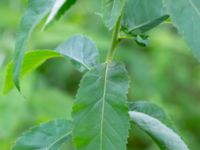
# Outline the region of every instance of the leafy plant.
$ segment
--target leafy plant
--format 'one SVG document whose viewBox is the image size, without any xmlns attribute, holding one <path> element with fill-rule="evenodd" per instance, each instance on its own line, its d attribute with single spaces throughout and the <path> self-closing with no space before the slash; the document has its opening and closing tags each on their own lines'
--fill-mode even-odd
<svg viewBox="0 0 200 150">
<path fill-rule="evenodd" d="M 129 87 L 129 82 L 128 74 L 124 65 L 117 62 L 113 61 L 116 52 L 116 48 L 121 41 L 125 39 L 134 40 L 140 45 L 147 46 L 148 31 L 152 29 L 171 17 L 172 22 L 197 56 L 200 59 L 199 42 L 200 36 L 198 28 L 200 24 L 200 2 L 196 0 L 181 1 L 163 0 L 102 0 L 102 11 L 101 16 L 105 25 L 109 30 L 113 30 L 113 34 L 110 48 L 107 52 L 107 56 L 105 62 L 99 62 L 98 58 L 99 54 L 94 42 L 90 39 L 82 35 L 76 35 L 60 45 L 54 50 L 40 50 L 29 52 L 23 55 L 26 48 L 25 44 L 32 31 L 41 20 L 49 13 L 44 29 L 55 20 L 59 19 L 71 6 L 77 2 L 76 0 L 29 0 L 28 8 L 22 19 L 17 37 L 15 52 L 14 62 L 9 64 L 7 71 L 3 92 L 6 93 L 12 89 L 15 85 L 20 92 L 20 84 L 19 82 L 21 78 L 35 69 L 44 62 L 49 59 L 57 57 L 65 57 L 70 59 L 75 68 L 84 73 L 73 107 L 72 115 L 73 121 L 61 120 L 53 121 L 34 128 L 27 132 L 18 139 L 13 148 L 15 150 L 44 149 L 48 149 L 52 150 L 57 149 L 70 137 L 72 138 L 74 147 L 78 150 L 125 150 L 129 133 L 130 125 L 130 120 L 148 134 L 158 145 L 160 149 L 169 150 L 187 150 L 189 149 L 178 134 L 177 130 L 169 118 L 161 108 L 153 104 L 146 102 L 139 102 L 128 105 L 127 95 Z M 189 17 L 193 17 L 192 21 L 185 21 Z"/>
</svg>

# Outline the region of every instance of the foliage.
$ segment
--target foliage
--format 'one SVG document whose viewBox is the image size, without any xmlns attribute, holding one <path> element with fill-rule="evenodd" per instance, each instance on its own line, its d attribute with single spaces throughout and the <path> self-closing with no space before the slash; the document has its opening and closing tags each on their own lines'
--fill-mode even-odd
<svg viewBox="0 0 200 150">
<path fill-rule="evenodd" d="M 107 58 L 104 64 L 98 64 L 98 52 L 96 46 L 88 39 L 82 36 L 77 36 L 73 38 L 57 48 L 55 53 L 56 57 L 61 56 L 60 53 L 72 59 L 72 63 L 81 71 L 87 72 L 81 81 L 80 87 L 73 108 L 73 119 L 74 125 L 73 136 L 74 146 L 78 149 L 94 149 L 98 147 L 100 150 L 107 149 L 125 149 L 129 126 L 128 124 L 129 120 L 127 117 L 128 115 L 128 111 L 126 105 L 127 102 L 126 97 L 127 91 L 124 87 L 125 83 L 127 88 L 129 81 L 124 79 L 126 75 L 125 74 L 121 76 L 120 65 L 116 65 L 113 70 L 109 72 L 109 66 L 113 64 L 112 61 L 115 55 L 117 45 L 124 39 L 136 39 L 137 44 L 147 45 L 146 40 L 147 32 L 171 16 L 173 21 L 177 25 L 179 30 L 183 30 L 182 26 L 184 23 L 177 23 L 180 17 L 178 18 L 174 17 L 175 12 L 171 11 L 170 1 L 164 1 L 164 3 L 167 8 L 167 11 L 161 1 L 156 1 L 154 7 L 146 1 L 137 1 L 137 5 L 143 7 L 150 6 L 145 9 L 148 13 L 143 12 L 136 16 L 135 13 L 141 11 L 136 9 L 134 14 L 129 10 L 131 5 L 136 6 L 136 5 L 131 3 L 132 1 L 127 0 L 126 5 L 124 1 L 117 1 L 117 4 L 113 1 L 103 1 L 103 9 L 102 15 L 104 22 L 109 29 L 113 29 L 113 38 Z M 173 126 L 169 126 L 169 121 L 159 120 L 159 117 L 154 117 L 160 113 L 164 116 L 160 108 L 153 107 L 153 112 L 156 111 L 155 116 L 151 114 L 146 113 L 146 104 L 145 107 L 141 107 L 139 112 L 130 111 L 129 113 L 131 118 L 138 126 L 149 134 L 162 149 L 177 149 L 177 147 L 183 149 L 188 149 L 182 140 L 175 132 Z M 23 65 L 21 70 L 20 65 L 24 59 L 25 64 L 30 62 L 23 55 L 24 47 L 24 43 L 17 42 L 22 49 L 20 50 L 21 54 L 19 60 L 16 52 L 14 64 L 18 62 L 18 66 L 14 70 L 15 84 L 19 90 L 19 81 L 20 74 L 23 74 Z M 198 44 L 195 40 L 191 40 L 191 35 L 189 34 L 184 34 L 185 39 L 194 42 L 194 45 Z M 28 68 L 32 71 L 41 64 L 34 61 L 30 63 L 35 67 Z M 192 6 L 198 14 L 198 7 L 191 1 Z M 11 76 L 12 80 L 12 66 L 9 73 L 8 71 L 6 76 Z M 170 143 L 168 142 L 173 136 L 175 143 Z M 120 118 L 127 118 L 122 121 L 117 121 L 118 116 Z M 97 137 L 95 141 L 89 140 L 96 135 Z M 155 127 L 163 129 L 158 133 Z M 114 130 L 114 131 L 108 127 L 110 123 Z M 189 7 L 184 6 L 184 10 L 189 10 Z M 191 28 L 187 27 L 188 33 L 190 33 Z M 136 19 L 139 23 L 132 24 Z M 19 37 L 25 33 L 19 32 Z M 120 136 L 114 136 L 116 131 Z M 26 33 L 28 35 L 33 28 L 31 26 L 31 30 Z M 119 144 L 116 148 L 111 145 L 115 145 Z M 152 127 L 151 123 L 157 125 Z M 50 9 L 53 10 L 53 4 Z M 141 18 L 146 20 L 140 21 Z M 90 92 L 94 90 L 94 94 Z M 118 111 L 118 115 L 114 114 Z M 115 144 L 110 144 L 114 141 Z M 93 113 L 87 113 L 88 111 Z M 110 119 L 106 119 L 107 116 Z M 7 80 L 6 82 L 11 82 Z"/>
<path fill-rule="evenodd" d="M 170 122 L 163 110 L 155 105 L 144 103 L 138 102 L 140 103 L 133 103 L 131 107 L 131 111 L 129 112 L 130 116 L 134 123 L 136 123 L 139 127 L 150 135 L 158 144 L 161 149 L 166 149 L 175 150 L 177 149 L 188 150 L 188 148 L 182 140 L 170 127 L 173 127 L 168 123 Z"/>
<path fill-rule="evenodd" d="M 93 148 L 106 150 L 113 149 L 117 149 L 122 150 L 126 149 L 126 145 L 128 134 L 129 126 L 128 107 L 126 103 L 126 95 L 128 91 L 128 78 L 127 73 L 125 69 L 122 65 L 115 63 L 110 64 L 101 64 L 95 67 L 84 76 L 80 84 L 80 88 L 77 94 L 75 102 L 73 109 L 74 127 L 73 132 L 74 143 L 77 149 L 86 150 L 95 149 Z M 94 92 L 90 92 L 94 90 Z"/>
<path fill-rule="evenodd" d="M 15 146 L 14 144 L 13 150 L 20 150 L 43 149 L 50 150 L 55 149 L 59 149 L 62 144 L 70 137 L 72 128 L 72 124 L 70 121 L 62 120 L 55 120 L 41 125 L 37 127 L 32 128 L 31 130 L 27 132 L 21 137 L 17 140 Z"/>
</svg>

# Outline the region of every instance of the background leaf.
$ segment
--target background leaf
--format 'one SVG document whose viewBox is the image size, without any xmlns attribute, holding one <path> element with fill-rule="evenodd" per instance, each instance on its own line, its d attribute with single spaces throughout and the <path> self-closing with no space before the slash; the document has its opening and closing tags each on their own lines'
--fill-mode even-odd
<svg viewBox="0 0 200 150">
<path fill-rule="evenodd" d="M 14 81 L 16 85 L 17 88 L 20 89 L 19 84 L 19 82 L 21 67 L 23 60 L 26 43 L 32 31 L 41 20 L 46 16 L 53 6 L 55 0 L 29 0 L 28 7 L 23 17 L 22 17 L 18 32 L 17 37 L 15 48 L 14 61 Z"/>
<path fill-rule="evenodd" d="M 110 30 L 114 27 L 119 17 L 122 13 L 123 8 L 125 4 L 125 0 L 102 0 L 102 13 L 103 21 L 106 26 Z"/>
<path fill-rule="evenodd" d="M 58 46 L 55 51 L 49 50 L 39 50 L 33 51 L 26 53 L 25 57 L 23 62 L 22 69 L 20 76 L 20 79 L 24 77 L 26 75 L 34 70 L 42 64 L 47 60 L 52 58 L 61 57 L 65 56 L 71 60 L 73 64 L 78 70 L 83 71 L 90 70 L 93 66 L 97 64 L 98 60 L 98 51 L 95 45 L 91 40 L 86 37 L 79 35 L 80 36 L 75 36 L 64 42 Z M 13 77 L 13 71 L 12 73 L 13 67 L 13 63 L 10 63 L 7 69 L 6 76 L 3 89 L 3 94 L 5 94 L 11 90 L 14 86 Z"/>
<path fill-rule="evenodd" d="M 51 50 L 36 50 L 38 51 L 33 51 L 26 53 L 25 57 L 23 61 L 22 70 L 20 75 L 20 79 L 24 77 L 26 75 L 30 73 L 38 67 L 47 60 L 51 58 L 59 57 L 63 57 L 59 53 Z M 13 62 L 12 62 L 8 65 L 7 69 L 4 82 L 3 91 L 2 90 L 3 94 L 9 93 L 8 92 L 14 87 L 13 76 Z"/>
<path fill-rule="evenodd" d="M 75 146 L 79 150 L 126 150 L 126 146 L 128 134 L 129 126 L 128 110 L 126 100 L 126 95 L 128 92 L 128 78 L 127 73 L 123 65 L 113 63 L 111 64 L 101 64 L 95 67 L 84 76 L 80 84 L 80 88 L 76 97 L 76 100 L 73 109 L 74 126 L 73 133 L 73 138 Z"/>
<path fill-rule="evenodd" d="M 200 38 L 200 28 L 199 30 L 200 22 L 200 1 L 198 0 L 188 0 L 178 1 L 168 0 L 164 0 L 164 4 L 165 2 L 167 9 L 168 7 L 168 11 L 172 18 L 172 20 L 174 24 L 177 28 L 179 32 L 184 38 L 188 45 L 194 52 L 194 53 L 198 58 L 200 61 L 200 46 L 199 42 Z M 191 20 L 187 21 L 189 17 L 189 19 Z"/>
<path fill-rule="evenodd" d="M 128 32 L 131 32 L 135 34 L 142 34 L 153 28 L 158 25 L 162 22 L 168 18 L 168 17 L 164 8 L 161 0 L 150 0 L 152 1 L 146 0 L 127 0 L 124 11 L 125 10 L 122 23 L 123 28 Z"/>
<path fill-rule="evenodd" d="M 70 121 L 64 120 L 56 120 L 43 124 L 40 125 L 40 126 L 32 128 L 32 129 L 22 135 L 16 142 L 13 148 L 11 149 L 16 150 L 39 150 L 43 149 L 48 150 L 58 150 L 67 139 L 71 136 L 72 124 Z"/>
<path fill-rule="evenodd" d="M 177 149 L 184 150 L 188 150 L 188 148 L 187 146 L 182 140 L 176 132 L 175 132 L 170 128 L 174 128 L 166 115 L 161 108 L 160 108 L 155 105 L 142 102 L 142 103 L 139 102 L 134 105 L 131 106 L 132 109 L 131 110 L 129 113 L 131 120 L 143 130 L 152 137 L 152 138 L 158 145 L 161 149 L 166 150 L 179 150 Z M 132 110 L 133 108 L 133 112 Z"/>
<path fill-rule="evenodd" d="M 97 64 L 98 60 L 98 51 L 93 41 L 86 37 L 81 35 L 77 35 L 72 37 L 62 44 L 56 48 L 56 52 L 57 51 L 64 55 L 69 57 L 70 58 L 77 69 L 82 72 L 90 69 Z"/>
<path fill-rule="evenodd" d="M 43 28 L 46 28 L 49 24 L 55 20 L 58 20 L 66 11 L 70 9 L 72 5 L 76 3 L 77 0 L 57 0 L 54 5 L 47 19 Z"/>
</svg>

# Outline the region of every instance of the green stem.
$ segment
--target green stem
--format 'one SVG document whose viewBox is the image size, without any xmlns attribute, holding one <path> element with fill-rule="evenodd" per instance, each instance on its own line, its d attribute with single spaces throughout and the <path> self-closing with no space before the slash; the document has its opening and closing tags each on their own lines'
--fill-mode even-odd
<svg viewBox="0 0 200 150">
<path fill-rule="evenodd" d="M 116 47 L 119 42 L 118 36 L 121 24 L 121 17 L 119 17 L 117 22 L 113 31 L 112 40 L 111 46 L 109 50 L 107 55 L 106 62 L 107 63 L 111 62 L 114 56 L 116 49 Z"/>
</svg>

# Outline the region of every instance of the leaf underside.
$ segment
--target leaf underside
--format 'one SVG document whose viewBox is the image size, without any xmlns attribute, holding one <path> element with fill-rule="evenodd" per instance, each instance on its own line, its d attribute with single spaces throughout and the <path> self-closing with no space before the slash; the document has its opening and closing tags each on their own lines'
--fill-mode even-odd
<svg viewBox="0 0 200 150">
<path fill-rule="evenodd" d="M 132 121 L 143 130 L 152 137 L 152 138 L 158 145 L 162 150 L 189 150 L 187 146 L 176 132 L 176 129 L 169 118 L 161 108 L 153 104 L 146 102 L 137 102 L 131 104 L 129 114 Z"/>
<path fill-rule="evenodd" d="M 72 130 L 72 124 L 70 121 L 64 120 L 57 120 L 42 124 L 39 126 L 31 129 L 27 132 L 22 135 L 16 142 L 12 149 L 13 150 L 58 150 L 67 139 L 70 138 Z"/>
<path fill-rule="evenodd" d="M 80 84 L 80 88 L 76 97 L 73 109 L 73 117 L 74 121 L 73 138 L 74 144 L 77 150 L 126 150 L 127 137 L 128 137 L 129 124 L 128 109 L 126 99 L 126 95 L 128 91 L 128 82 L 129 84 L 127 73 L 124 66 L 116 63 L 110 64 L 101 64 L 95 67 L 84 76 Z"/>
<path fill-rule="evenodd" d="M 129 110 L 144 113 L 156 119 L 157 119 L 166 125 L 170 128 L 171 128 L 176 131 L 177 131 L 177 130 L 174 124 L 170 118 L 165 112 L 162 108 L 154 104 L 147 101 L 137 101 L 139 102 L 134 102 L 129 104 Z"/>
</svg>

